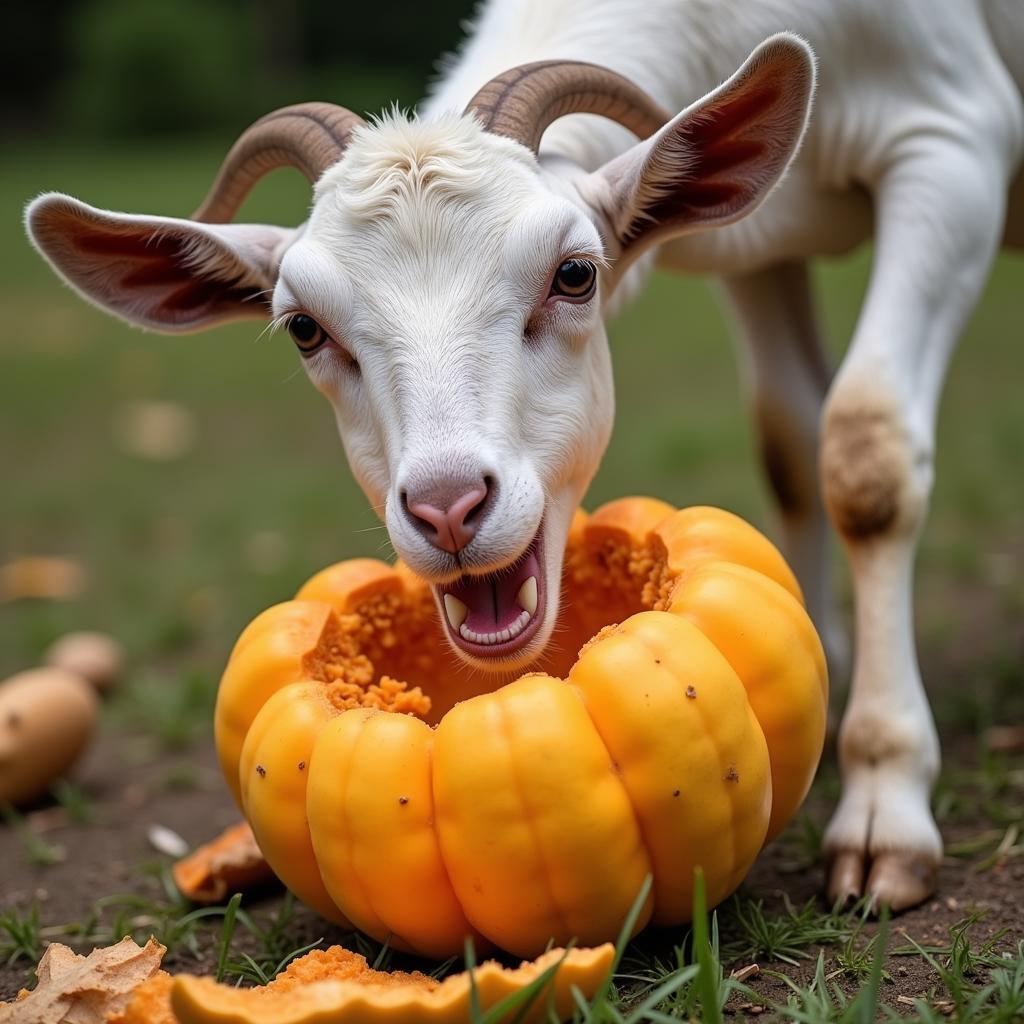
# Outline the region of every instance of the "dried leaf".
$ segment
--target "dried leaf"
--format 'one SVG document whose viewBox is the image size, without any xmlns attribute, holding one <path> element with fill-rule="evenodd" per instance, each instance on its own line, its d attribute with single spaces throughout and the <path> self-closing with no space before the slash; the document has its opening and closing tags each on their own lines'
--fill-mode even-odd
<svg viewBox="0 0 1024 1024">
<path fill-rule="evenodd" d="M 0 567 L 0 601 L 13 601 L 23 599 L 54 600 L 71 600 L 79 597 L 85 588 L 86 574 L 81 564 L 73 559 L 53 556 L 25 556 L 16 558 Z"/>
<path fill-rule="evenodd" d="M 116 945 L 95 949 L 87 956 L 78 955 L 62 944 L 50 944 L 35 970 L 39 980 L 35 990 L 21 993 L 15 1002 L 0 1004 L 0 1024 L 104 1024 L 108 1015 L 123 1010 L 137 987 L 158 972 L 165 947 L 152 938 L 141 948 L 128 936 Z"/>
<path fill-rule="evenodd" d="M 1002 753 L 1019 753 L 1024 750 L 1024 725 L 1003 725 L 990 727 L 986 732 L 984 737 L 985 745 L 990 751 Z"/>
<path fill-rule="evenodd" d="M 274 875 L 259 849 L 249 824 L 243 822 L 228 828 L 215 839 L 203 845 L 174 865 L 173 874 L 175 882 L 182 894 L 192 902 L 219 903 L 235 892 L 243 892 L 272 880 Z"/>
</svg>

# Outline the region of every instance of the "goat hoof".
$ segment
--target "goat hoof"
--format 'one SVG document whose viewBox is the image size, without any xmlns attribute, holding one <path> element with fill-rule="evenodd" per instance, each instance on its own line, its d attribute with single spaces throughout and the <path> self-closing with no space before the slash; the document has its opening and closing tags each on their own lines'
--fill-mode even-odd
<svg viewBox="0 0 1024 1024">
<path fill-rule="evenodd" d="M 863 853 L 855 850 L 839 850 L 830 858 L 828 869 L 827 896 L 833 906 L 847 907 L 858 900 L 863 892 L 865 869 L 865 859 Z"/>
<path fill-rule="evenodd" d="M 871 899 L 872 912 L 877 913 L 884 904 L 893 912 L 899 912 L 920 904 L 935 892 L 938 879 L 938 864 L 926 857 L 904 851 L 890 851 L 877 854 L 873 860 L 866 887 Z"/>
<path fill-rule="evenodd" d="M 839 849 L 831 856 L 828 868 L 827 894 L 832 906 L 848 907 L 867 894 L 871 913 L 877 915 L 884 905 L 896 913 L 918 905 L 934 893 L 937 885 L 938 865 L 928 857 L 903 851 L 886 851 L 869 858 L 859 850 Z"/>
</svg>

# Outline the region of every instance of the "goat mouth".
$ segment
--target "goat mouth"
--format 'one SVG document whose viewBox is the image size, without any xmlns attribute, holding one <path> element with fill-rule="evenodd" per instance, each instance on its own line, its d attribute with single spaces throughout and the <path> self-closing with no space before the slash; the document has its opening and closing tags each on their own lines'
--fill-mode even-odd
<svg viewBox="0 0 1024 1024">
<path fill-rule="evenodd" d="M 497 571 L 478 575 L 465 575 L 452 583 L 435 585 L 448 635 L 456 647 L 475 658 L 495 661 L 507 659 L 521 652 L 535 634 L 543 619 L 546 606 L 546 588 L 543 567 L 541 530 L 515 561 Z"/>
</svg>

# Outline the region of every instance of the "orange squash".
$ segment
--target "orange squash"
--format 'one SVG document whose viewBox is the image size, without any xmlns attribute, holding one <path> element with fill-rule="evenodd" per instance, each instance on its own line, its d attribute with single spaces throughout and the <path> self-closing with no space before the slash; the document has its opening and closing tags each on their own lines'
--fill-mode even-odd
<svg viewBox="0 0 1024 1024">
<path fill-rule="evenodd" d="M 756 529 L 730 513 L 707 507 L 678 510 L 654 499 L 628 498 L 576 516 L 567 544 L 558 646 L 529 673 L 488 693 L 486 676 L 463 669 L 444 644 L 429 588 L 403 567 L 357 558 L 314 575 L 296 597 L 261 614 L 243 632 L 228 663 L 217 699 L 216 738 L 223 771 L 267 860 L 288 887 L 320 913 L 405 949 L 440 958 L 461 951 L 466 935 L 526 957 L 573 939 L 592 946 L 614 938 L 647 874 L 654 883 L 638 924 L 686 922 L 691 912 L 694 867 L 703 867 L 712 906 L 736 889 L 765 841 L 777 833 L 805 798 L 824 740 L 827 682 L 824 657 L 794 577 L 777 550 Z"/>
</svg>

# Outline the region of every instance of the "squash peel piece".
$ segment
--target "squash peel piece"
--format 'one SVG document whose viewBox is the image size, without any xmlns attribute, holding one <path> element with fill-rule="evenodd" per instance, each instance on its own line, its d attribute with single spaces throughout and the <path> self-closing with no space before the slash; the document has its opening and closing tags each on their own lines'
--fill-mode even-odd
<svg viewBox="0 0 1024 1024">
<path fill-rule="evenodd" d="M 226 829 L 214 839 L 202 845 L 174 864 L 172 871 L 175 885 L 189 901 L 201 903 L 219 903 L 236 892 L 245 892 L 273 880 L 275 875 L 263 856 L 248 823 L 240 822 Z"/>
<path fill-rule="evenodd" d="M 403 1024 L 462 1024 L 470 1018 L 471 988 L 468 971 L 439 981 L 422 974 L 388 973 L 371 970 L 364 957 L 336 946 L 311 953 L 294 962 L 281 976 L 265 988 L 241 989 L 204 978 L 182 975 L 175 978 L 170 1001 L 179 1024 L 362 1024 L 368 1022 Z M 614 946 L 607 944 L 593 948 L 551 951 L 512 970 L 490 961 L 474 969 L 473 976 L 480 1007 L 483 1013 L 531 984 L 547 970 L 556 967 L 552 977 L 521 1020 L 528 1022 L 548 1020 L 549 1005 L 561 1021 L 572 1016 L 574 987 L 586 998 L 592 997 L 611 971 L 614 959 Z"/>
</svg>

